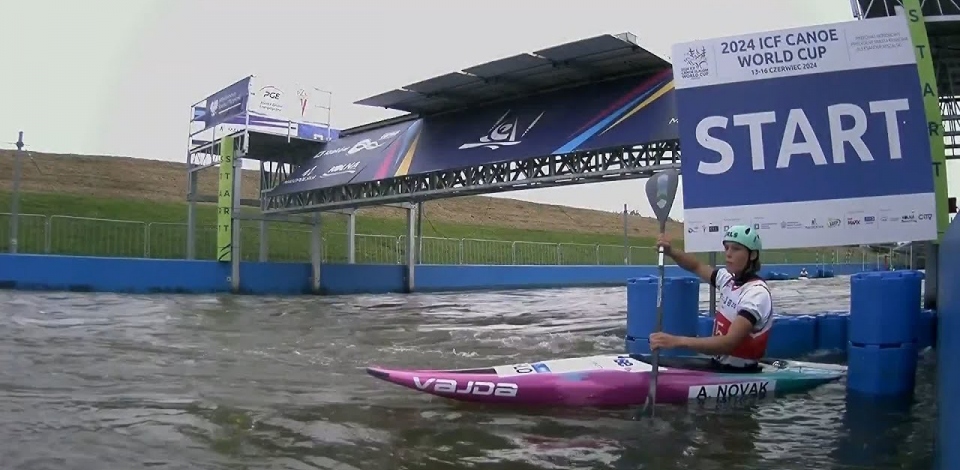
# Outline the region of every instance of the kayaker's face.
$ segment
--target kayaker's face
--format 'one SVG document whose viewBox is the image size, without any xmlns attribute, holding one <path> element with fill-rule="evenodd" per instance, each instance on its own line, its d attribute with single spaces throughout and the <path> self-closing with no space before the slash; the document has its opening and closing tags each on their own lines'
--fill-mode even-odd
<svg viewBox="0 0 960 470">
<path fill-rule="evenodd" d="M 749 261 L 749 251 L 743 246 L 737 243 L 731 242 L 725 242 L 724 245 L 726 268 L 731 274 L 738 275 L 744 271 Z"/>
</svg>

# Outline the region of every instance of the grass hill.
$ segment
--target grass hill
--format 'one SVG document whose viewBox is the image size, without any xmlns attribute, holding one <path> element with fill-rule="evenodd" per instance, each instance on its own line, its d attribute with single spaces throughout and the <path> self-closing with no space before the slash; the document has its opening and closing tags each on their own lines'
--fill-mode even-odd
<svg viewBox="0 0 960 470">
<path fill-rule="evenodd" d="M 23 160 L 21 188 L 21 212 L 29 213 L 184 224 L 186 220 L 186 172 L 184 163 L 122 157 L 28 152 L 29 157 Z M 623 245 L 622 214 L 481 196 L 467 196 L 425 203 L 424 236 L 537 242 Z M 377 207 L 359 210 L 357 234 L 400 236 L 405 233 L 405 212 L 396 208 Z M 656 219 L 631 215 L 627 218 L 630 244 L 636 246 L 652 246 L 658 230 Z M 8 211 L 14 151 L 0 149 L 0 213 Z M 243 170 L 242 188 L 243 198 L 256 198 L 260 191 L 258 171 Z M 216 194 L 216 168 L 200 171 L 199 186 L 202 195 Z M 344 232 L 343 216 L 324 215 L 324 233 Z M 212 226 L 216 220 L 213 204 L 203 204 L 198 216 L 200 225 Z M 672 221 L 668 225 L 668 233 L 676 239 L 682 238 L 682 224 Z M 612 257 L 622 260 L 622 249 Z M 271 245 L 281 243 L 272 234 Z M 257 243 L 244 243 L 248 247 Z"/>
<path fill-rule="evenodd" d="M 21 188 L 24 192 L 170 203 L 184 203 L 187 186 L 185 164 L 181 163 L 124 157 L 56 154 L 30 152 L 31 159 L 24 161 Z M 425 203 L 425 214 L 433 222 L 467 225 L 480 225 L 525 230 L 622 235 L 623 229 L 622 216 L 614 213 L 482 196 L 467 196 Z M 630 236 L 644 238 L 655 237 L 658 230 L 656 219 L 630 215 L 628 222 Z M 244 170 L 242 188 L 243 198 L 257 198 L 260 189 L 258 171 Z M 13 151 L 0 150 L 0 183 L 6 188 L 10 187 L 12 175 Z M 361 209 L 360 214 L 365 217 L 382 218 L 400 218 L 405 214 L 402 210 L 384 207 Z M 200 193 L 212 195 L 216 193 L 216 168 L 201 171 Z M 682 236 L 682 224 L 672 221 L 668 225 L 668 233 L 675 237 Z"/>
</svg>

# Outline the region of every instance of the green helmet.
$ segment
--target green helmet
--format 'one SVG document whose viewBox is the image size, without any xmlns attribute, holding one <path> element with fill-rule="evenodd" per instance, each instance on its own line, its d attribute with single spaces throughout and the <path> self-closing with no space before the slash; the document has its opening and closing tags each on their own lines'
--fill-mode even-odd
<svg viewBox="0 0 960 470">
<path fill-rule="evenodd" d="M 760 251 L 762 248 L 761 240 L 757 230 L 747 225 L 737 225 L 729 228 L 724 235 L 723 242 L 735 242 L 743 246 L 752 251 Z"/>
</svg>

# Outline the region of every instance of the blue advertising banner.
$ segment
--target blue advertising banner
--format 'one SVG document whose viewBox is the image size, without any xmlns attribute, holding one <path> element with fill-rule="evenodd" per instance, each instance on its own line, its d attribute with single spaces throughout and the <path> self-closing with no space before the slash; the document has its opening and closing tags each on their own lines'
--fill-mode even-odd
<svg viewBox="0 0 960 470">
<path fill-rule="evenodd" d="M 673 83 L 670 70 L 651 77 L 613 81 L 520 100 L 508 104 L 492 106 L 427 120 L 418 152 L 412 163 L 411 172 L 419 173 L 552 155 L 677 139 L 675 109 L 672 97 Z"/>
<path fill-rule="evenodd" d="M 392 176 L 401 163 L 411 145 L 411 137 L 418 135 L 422 124 L 421 119 L 392 125 L 345 137 L 326 143 L 323 149 L 309 162 L 303 165 L 293 174 L 272 191 L 269 195 L 284 195 L 312 189 L 340 186 L 362 181 L 373 181 Z"/>
<path fill-rule="evenodd" d="M 765 248 L 787 248 L 929 240 L 936 237 L 934 186 L 924 110 L 914 52 L 905 20 L 901 17 L 889 17 L 677 44 L 673 51 L 680 141 L 683 151 L 682 168 L 686 249 L 693 252 L 720 251 L 723 233 L 730 225 L 747 224 L 761 231 Z"/>
<path fill-rule="evenodd" d="M 652 76 L 628 78 L 546 94 L 515 101 L 437 117 L 429 117 L 401 125 L 373 130 L 328 143 L 312 164 L 305 165 L 270 194 L 286 194 L 347 184 L 374 181 L 402 176 L 581 151 L 596 150 L 677 139 L 677 125 L 673 95 L 673 79 L 670 69 Z M 316 173 L 323 174 L 340 165 L 346 165 L 356 171 L 348 178 L 308 178 Z M 364 141 L 377 144 L 362 155 L 347 151 Z"/>
<path fill-rule="evenodd" d="M 250 94 L 250 77 L 247 77 L 209 96 L 206 101 L 206 112 L 204 116 L 205 128 L 209 128 L 224 122 L 234 116 L 243 113 L 246 109 Z"/>
</svg>

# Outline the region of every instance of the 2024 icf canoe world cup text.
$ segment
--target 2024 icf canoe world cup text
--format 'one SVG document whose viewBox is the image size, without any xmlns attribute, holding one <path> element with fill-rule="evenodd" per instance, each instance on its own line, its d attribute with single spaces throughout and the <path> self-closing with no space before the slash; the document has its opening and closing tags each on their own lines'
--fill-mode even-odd
<svg viewBox="0 0 960 470">
<path fill-rule="evenodd" d="M 741 38 L 720 42 L 721 54 L 735 54 L 741 68 L 748 69 L 754 75 L 770 74 L 793 70 L 797 71 L 817 68 L 817 61 L 825 56 L 829 49 L 827 44 L 840 41 L 840 36 L 836 28 L 826 28 L 818 30 L 775 34 L 746 39 Z"/>
</svg>

